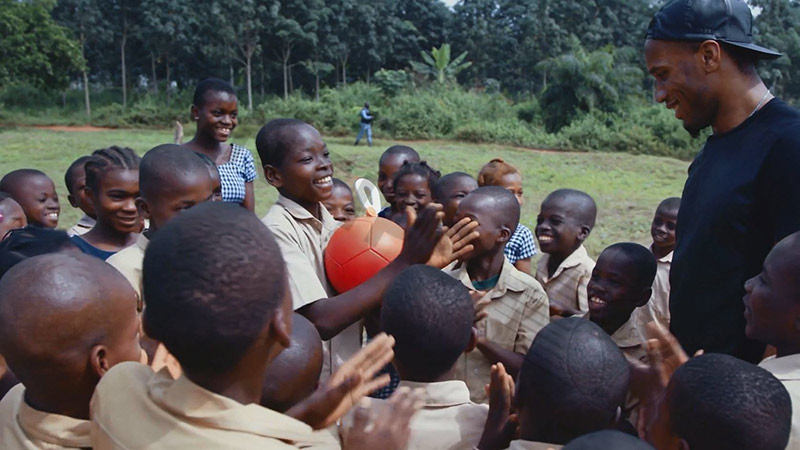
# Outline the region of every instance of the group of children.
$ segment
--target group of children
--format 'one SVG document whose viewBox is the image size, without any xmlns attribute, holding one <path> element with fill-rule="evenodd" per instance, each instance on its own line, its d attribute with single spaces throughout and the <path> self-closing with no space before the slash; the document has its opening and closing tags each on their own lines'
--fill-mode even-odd
<svg viewBox="0 0 800 450">
<path fill-rule="evenodd" d="M 57 231 L 59 204 L 53 182 L 43 173 L 29 168 L 9 172 L 0 183 L 0 337 L 0 387 L 11 388 L 0 402 L 0 448 L 343 448 L 482 449 L 731 448 L 780 449 L 799 444 L 800 419 L 793 420 L 793 405 L 800 405 L 800 327 L 800 234 L 784 239 L 767 257 L 762 274 L 748 282 L 745 302 L 749 336 L 774 346 L 778 354 L 757 367 L 723 355 L 686 356 L 669 333 L 669 271 L 680 199 L 670 197 L 658 205 L 652 223 L 650 248 L 634 243 L 613 244 L 592 261 L 583 245 L 596 223 L 597 205 L 588 193 L 559 188 L 543 199 L 533 232 L 520 223 L 522 173 L 503 159 L 492 159 L 474 177 L 461 171 L 442 175 L 409 146 L 390 146 L 379 159 L 378 185 L 389 205 L 378 214 L 406 229 L 401 254 L 367 281 L 346 292 L 335 292 L 325 275 L 324 252 L 330 237 L 342 223 L 355 219 L 356 210 L 350 186 L 335 178 L 327 144 L 315 128 L 297 119 L 273 119 L 260 130 L 255 141 L 266 180 L 280 195 L 261 222 L 252 214 L 252 188 L 247 171 L 240 173 L 241 195 L 230 195 L 219 162 L 245 148 L 217 146 L 216 160 L 194 144 L 224 143 L 235 125 L 235 96 L 216 81 L 199 85 L 192 112 L 206 122 L 191 145 L 160 144 L 140 157 L 129 148 L 108 147 L 76 160 L 65 174 L 70 203 L 86 214 L 68 233 Z M 534 234 L 543 254 L 533 268 Z"/>
</svg>

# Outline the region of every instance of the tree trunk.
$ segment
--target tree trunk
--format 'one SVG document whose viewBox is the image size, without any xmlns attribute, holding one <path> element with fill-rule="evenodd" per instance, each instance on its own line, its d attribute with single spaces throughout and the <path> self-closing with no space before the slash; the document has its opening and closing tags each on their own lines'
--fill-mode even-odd
<svg viewBox="0 0 800 450">
<path fill-rule="evenodd" d="M 88 76 L 88 69 L 84 69 L 82 73 L 83 77 L 84 93 L 85 101 L 85 105 L 87 120 L 91 120 L 91 113 L 90 96 Z M 82 58 L 85 63 L 85 37 L 82 32 L 80 36 Z"/>
<path fill-rule="evenodd" d="M 252 51 L 249 47 L 246 52 L 246 74 L 247 84 L 248 106 L 248 111 L 252 111 L 253 107 L 252 96 L 251 68 L 253 50 Z"/>
<path fill-rule="evenodd" d="M 319 93 L 320 87 L 320 79 L 318 66 L 316 71 L 315 69 L 315 101 L 318 102 L 320 101 L 320 97 Z"/>
<path fill-rule="evenodd" d="M 151 55 L 151 68 L 152 74 L 153 92 L 156 93 L 158 92 L 157 84 L 156 69 L 156 59 L 154 53 L 151 52 L 150 57 Z"/>
<path fill-rule="evenodd" d="M 234 69 L 232 61 L 230 61 L 229 64 L 229 71 L 230 83 L 233 87 L 234 83 Z"/>
<path fill-rule="evenodd" d="M 290 94 L 294 90 L 293 81 L 292 71 L 293 65 L 289 65 L 288 71 L 289 75 L 289 90 Z"/>
<path fill-rule="evenodd" d="M 168 55 L 165 56 L 166 76 L 166 98 L 167 104 L 169 104 L 171 93 L 170 69 L 169 59 Z"/>
<path fill-rule="evenodd" d="M 66 108 L 66 96 L 67 92 L 65 89 L 62 93 L 62 106 L 65 110 Z"/>
<path fill-rule="evenodd" d="M 126 59 L 125 54 L 126 48 L 127 34 L 126 25 L 126 21 L 123 17 L 123 24 L 121 44 L 121 74 L 122 86 L 123 108 L 126 108 L 127 104 L 127 90 L 126 67 Z"/>
<path fill-rule="evenodd" d="M 340 83 L 340 75 L 339 68 L 339 64 L 338 60 L 335 64 L 335 71 L 334 69 L 336 79 L 335 80 L 336 85 L 337 87 Z"/>
<path fill-rule="evenodd" d="M 371 71 L 369 65 L 367 66 L 366 77 L 366 82 L 369 87 L 370 81 L 370 73 Z"/>
<path fill-rule="evenodd" d="M 288 100 L 288 62 L 290 57 L 291 51 L 291 47 L 285 46 L 283 50 L 282 60 L 283 70 L 283 80 L 284 96 L 284 100 Z"/>
</svg>

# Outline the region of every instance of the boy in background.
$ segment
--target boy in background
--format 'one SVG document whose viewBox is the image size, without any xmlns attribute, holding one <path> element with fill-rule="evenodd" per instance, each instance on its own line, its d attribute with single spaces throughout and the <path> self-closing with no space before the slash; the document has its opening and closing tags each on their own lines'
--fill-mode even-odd
<svg viewBox="0 0 800 450">
<path fill-rule="evenodd" d="M 378 186 L 389 205 L 380 211 L 379 216 L 393 221 L 395 215 L 404 214 L 404 211 L 396 210 L 393 186 L 393 182 L 395 174 L 406 162 L 411 163 L 419 163 L 421 159 L 417 151 L 408 146 L 402 145 L 395 145 L 386 149 L 381 156 L 379 160 Z"/>
<path fill-rule="evenodd" d="M 0 192 L 0 241 L 4 240 L 10 230 L 23 228 L 27 226 L 27 219 L 24 212 L 21 207 L 8 193 Z"/>
<path fill-rule="evenodd" d="M 656 321 L 666 329 L 669 329 L 670 318 L 669 305 L 669 294 L 670 290 L 669 275 L 676 238 L 675 232 L 680 204 L 680 198 L 672 197 L 664 200 L 660 203 L 655 213 L 651 226 L 651 235 L 653 239 L 653 243 L 650 248 L 657 261 L 657 272 L 652 286 L 653 292 L 651 298 L 644 307 L 637 309 L 636 313 L 641 326 L 652 321 Z"/>
<path fill-rule="evenodd" d="M 92 201 L 87 195 L 85 190 L 86 184 L 86 175 L 84 165 L 91 157 L 86 155 L 78 158 L 70 165 L 65 174 L 65 183 L 68 193 L 68 201 L 73 208 L 79 208 L 84 214 L 77 223 L 67 230 L 68 234 L 71 236 L 83 234 L 92 229 L 96 222 L 96 215 Z"/>
<path fill-rule="evenodd" d="M 486 401 L 485 385 L 489 383 L 492 364 L 502 362 L 515 377 L 526 353 L 537 333 L 549 323 L 549 308 L 547 296 L 539 283 L 532 277 L 517 270 L 504 255 L 504 248 L 516 228 L 520 213 L 519 204 L 513 194 L 507 190 L 496 186 L 488 186 L 476 189 L 463 200 L 458 207 L 455 221 L 468 218 L 478 222 L 479 237 L 473 243 L 475 249 L 460 258 L 463 263 L 459 268 L 451 270 L 449 274 L 461 282 L 478 297 L 479 311 L 483 313 L 475 325 L 479 333 L 476 350 L 463 355 L 457 365 L 457 376 L 469 386 L 471 400 L 480 403 Z"/>
<path fill-rule="evenodd" d="M 8 173 L 0 179 L 0 190 L 9 194 L 22 208 L 25 213 L 28 225 L 45 228 L 57 228 L 60 211 L 59 199 L 53 181 L 44 173 L 35 169 L 19 169 Z"/>
<path fill-rule="evenodd" d="M 478 188 L 477 182 L 473 177 L 466 173 L 462 172 L 454 172 L 445 175 L 440 178 L 433 189 L 433 200 L 438 203 L 443 205 L 444 216 L 443 221 L 443 226 L 452 227 L 455 223 L 455 216 L 459 205 L 465 197 Z"/>
<path fill-rule="evenodd" d="M 322 202 L 325 207 L 335 220 L 343 223 L 356 219 L 356 212 L 353 194 L 349 186 L 343 181 L 337 178 L 333 178 L 333 188 L 330 198 Z"/>
<path fill-rule="evenodd" d="M 540 249 L 544 254 L 538 262 L 535 278 L 544 287 L 550 302 L 550 314 L 560 316 L 583 315 L 588 311 L 586 288 L 595 263 L 589 256 L 583 244 L 590 234 L 595 224 L 597 207 L 592 197 L 581 191 L 570 189 L 559 189 L 548 195 L 542 203 L 535 230 Z"/>
</svg>

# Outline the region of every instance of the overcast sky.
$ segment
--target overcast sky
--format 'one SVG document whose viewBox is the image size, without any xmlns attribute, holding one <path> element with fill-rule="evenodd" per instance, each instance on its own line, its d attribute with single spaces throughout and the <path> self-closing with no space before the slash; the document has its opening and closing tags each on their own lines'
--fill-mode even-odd
<svg viewBox="0 0 800 450">
<path fill-rule="evenodd" d="M 459 0 L 443 0 L 441 1 L 447 5 L 447 6 L 451 7 Z"/>
</svg>

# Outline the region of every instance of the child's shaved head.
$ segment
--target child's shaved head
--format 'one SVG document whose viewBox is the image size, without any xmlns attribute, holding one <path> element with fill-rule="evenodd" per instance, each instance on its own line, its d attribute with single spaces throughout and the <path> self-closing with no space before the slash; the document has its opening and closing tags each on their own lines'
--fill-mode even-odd
<svg viewBox="0 0 800 450">
<path fill-rule="evenodd" d="M 766 370 L 728 355 L 718 354 L 708 354 L 691 359 L 677 370 L 670 381 L 666 395 L 669 418 L 672 433 L 685 441 L 690 449 L 739 448 L 757 450 L 781 450 L 786 448 L 790 435 L 792 416 L 792 403 L 788 392 L 781 382 Z"/>
<path fill-rule="evenodd" d="M 166 191 L 180 187 L 180 180 L 190 177 L 195 178 L 199 176 L 205 178 L 209 173 L 205 162 L 194 152 L 185 147 L 174 144 L 164 144 L 155 147 L 147 152 L 141 160 L 139 170 L 139 184 L 141 196 L 153 201 Z"/>
<path fill-rule="evenodd" d="M 462 203 L 473 204 L 477 202 L 486 205 L 481 207 L 489 208 L 492 212 L 492 216 L 501 224 L 509 229 L 513 233 L 519 223 L 520 213 L 520 206 L 513 193 L 501 187 L 495 186 L 485 186 L 477 189 L 471 193 Z"/>
<path fill-rule="evenodd" d="M 0 278 L 0 350 L 14 373 L 27 388 L 26 399 L 40 408 L 63 408 L 60 413 L 88 417 L 88 405 L 95 385 L 103 373 L 118 362 L 139 361 L 141 354 L 138 338 L 139 322 L 136 310 L 137 295 L 126 279 L 112 267 L 99 259 L 80 253 L 37 255 L 18 264 Z"/>
<path fill-rule="evenodd" d="M 559 189 L 549 194 L 543 202 L 543 204 L 552 203 L 558 204 L 567 209 L 573 217 L 577 219 L 582 226 L 586 226 L 592 229 L 595 225 L 597 211 L 597 207 L 593 198 L 585 192 L 573 189 Z"/>
<path fill-rule="evenodd" d="M 439 270 L 425 265 L 416 265 L 404 270 L 392 283 L 385 292 L 381 312 L 381 329 L 395 338 L 395 364 L 403 380 L 432 383 L 452 368 L 460 355 L 466 351 L 470 343 L 474 313 L 474 307 L 470 295 L 462 283 Z"/>
<path fill-rule="evenodd" d="M 670 212 L 676 212 L 680 209 L 681 197 L 671 197 L 662 201 L 658 206 L 657 210 L 661 211 Z"/>
<path fill-rule="evenodd" d="M 301 137 L 297 130 L 308 128 L 318 134 L 318 133 L 312 126 L 301 120 L 285 118 L 274 119 L 269 122 L 260 129 L 256 137 L 256 146 L 262 165 L 269 165 L 280 168 L 286 156 L 298 142 Z"/>
<path fill-rule="evenodd" d="M 285 264 L 273 235 L 255 215 L 238 205 L 219 202 L 205 202 L 178 215 L 157 233 L 148 246 L 143 263 L 143 297 L 147 300 L 144 315 L 145 330 L 149 336 L 162 342 L 188 372 L 217 373 L 233 368 L 255 342 L 278 309 L 285 302 L 286 282 Z"/>
<path fill-rule="evenodd" d="M 626 395 L 630 376 L 628 364 L 618 347 L 602 329 L 584 318 L 570 317 L 550 323 L 537 334 L 525 358 L 519 375 L 515 402 L 520 413 L 521 439 L 563 444 L 581 435 L 612 427 Z"/>
<path fill-rule="evenodd" d="M 416 150 L 411 147 L 403 145 L 393 145 L 386 149 L 382 154 L 379 160 L 379 165 L 385 163 L 389 158 L 398 157 L 410 163 L 416 163 L 420 162 L 420 156 Z M 401 161 L 400 165 L 402 165 Z"/>
<path fill-rule="evenodd" d="M 317 388 L 323 364 L 323 354 L 322 341 L 318 332 L 312 323 L 300 314 L 294 313 L 291 340 L 291 344 L 285 349 L 270 363 L 265 374 L 265 380 L 262 390 L 261 405 L 279 412 L 284 412 L 299 403 L 306 398 Z"/>
<path fill-rule="evenodd" d="M 27 226 L 27 219 L 21 206 L 7 193 L 0 191 L 0 242 L 5 238 L 9 231 Z"/>
</svg>

